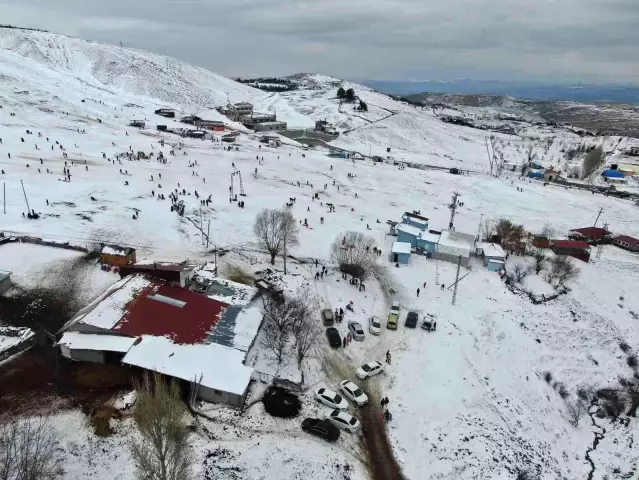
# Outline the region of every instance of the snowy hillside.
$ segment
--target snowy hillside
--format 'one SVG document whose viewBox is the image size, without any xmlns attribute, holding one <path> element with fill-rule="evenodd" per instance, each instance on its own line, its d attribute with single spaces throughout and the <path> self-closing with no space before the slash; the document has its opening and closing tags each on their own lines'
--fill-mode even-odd
<svg viewBox="0 0 639 480">
<path fill-rule="evenodd" d="M 0 233 L 35 237 L 78 245 L 115 244 L 137 248 L 138 261 L 217 261 L 223 275 L 237 267 L 251 275 L 269 268 L 287 295 L 303 294 L 332 310 L 354 304 L 337 328 L 344 338 L 349 320 L 359 321 L 366 331 L 365 339 L 331 351 L 324 338 L 304 368 L 301 416 L 287 420 L 269 416 L 259 400 L 264 385 L 252 384 L 247 410 L 241 414 L 216 404 L 200 406 L 209 419 L 190 416 L 195 478 L 223 480 L 298 479 L 371 480 L 359 435 L 345 433 L 331 445 L 300 430 L 303 418 L 326 416 L 328 411 L 313 399 L 314 387 L 336 388 L 345 377 L 355 380 L 355 368 L 392 352 L 392 361 L 378 377 L 360 382 L 377 414 L 380 396 L 389 396 L 393 421 L 382 426 L 405 478 L 412 480 L 559 480 L 614 480 L 636 475 L 639 464 L 637 419 L 625 414 L 612 419 L 593 398 L 575 426 L 569 411 L 581 390 L 619 388 L 619 379 L 638 374 L 631 361 L 639 352 L 638 314 L 639 255 L 608 245 L 591 249 L 591 263 L 574 260 L 581 272 L 562 296 L 541 304 L 511 289 L 474 254 L 461 272 L 458 293 L 452 293 L 458 266 L 413 253 L 408 264 L 396 267 L 389 254 L 397 237 L 389 235 L 387 220 L 399 222 L 404 212 L 417 210 L 430 219 L 429 228 L 440 230 L 449 225 L 451 194 L 461 194 L 453 226 L 473 237 L 503 217 L 536 234 L 548 226 L 562 240 L 570 229 L 606 223 L 614 233 L 639 236 L 639 208 L 628 200 L 522 179 L 518 172 L 504 172 L 500 179 L 488 174 L 486 137 L 495 134 L 494 148 L 516 166 L 532 155 L 546 165 L 562 165 L 566 150 L 601 142 L 614 159 L 632 139 L 582 137 L 565 129 L 525 124 L 520 135 L 509 135 L 442 122 L 434 111 L 401 103 L 369 89 L 321 75 L 297 75 L 298 90 L 274 94 L 257 90 L 167 57 L 45 33 L 0 29 L 0 179 L 6 188 L 6 214 L 0 214 Z M 252 101 L 258 111 L 274 111 L 294 127 L 309 128 L 324 117 L 341 131 L 334 146 L 446 169 L 401 168 L 388 158 L 383 163 L 329 157 L 326 147 L 303 149 L 300 143 L 284 138 L 282 147 L 270 146 L 246 130 L 229 146 L 217 131 L 205 140 L 186 138 L 154 128 L 156 123 L 183 128 L 179 122 L 153 115 L 159 105 L 221 118 L 209 107 L 226 101 L 227 92 L 232 101 Z M 111 420 L 111 436 L 97 437 L 82 410 L 61 399 L 49 413 L 60 436 L 66 479 L 134 480 L 129 444 L 139 434 L 130 416 Z M 0 270 L 12 270 L 15 284 L 30 289 L 51 278 L 68 280 L 61 269 L 77 252 L 18 243 L 0 246 Z M 330 254 L 331 244 L 349 229 L 369 235 L 381 252 L 363 291 L 344 281 Z M 288 274 L 279 256 L 274 266 L 252 230 L 255 217 L 262 209 L 286 206 L 299 224 L 299 245 L 289 247 Z M 247 360 L 266 377 L 280 373 L 280 366 L 257 339 Z M 90 263 L 85 295 L 94 297 L 119 276 Z M 358 112 L 334 98 L 338 86 L 353 87 L 370 111 Z M 525 286 L 542 296 L 554 293 L 546 278 L 549 259 L 542 270 L 525 278 Z M 404 327 L 407 311 L 438 320 L 436 332 Z M 399 303 L 402 311 L 397 331 L 385 328 L 391 300 Z M 460 113 L 493 122 L 491 111 L 469 108 Z M 229 197 L 229 186 L 240 194 L 237 171 L 241 173 L 244 207 Z M 368 334 L 371 316 L 382 319 L 381 335 Z M 184 216 L 171 209 L 170 195 L 184 203 Z M 127 126 L 130 119 L 148 119 L 145 130 Z M 509 255 L 507 268 L 534 258 Z M 474 171 L 467 175 L 451 175 L 446 168 L 454 166 Z M 298 367 L 293 356 L 282 368 Z M 350 412 L 357 417 L 362 410 L 350 404 Z M 316 280 L 323 264 L 329 273 Z"/>
</svg>

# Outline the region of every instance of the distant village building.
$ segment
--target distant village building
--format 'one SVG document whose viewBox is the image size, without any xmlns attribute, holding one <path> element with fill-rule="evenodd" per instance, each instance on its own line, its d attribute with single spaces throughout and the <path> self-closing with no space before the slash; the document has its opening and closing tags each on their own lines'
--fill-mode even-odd
<svg viewBox="0 0 639 480">
<path fill-rule="evenodd" d="M 199 128 L 213 131 L 222 132 L 225 130 L 225 126 L 224 122 L 220 121 L 200 119 L 193 122 L 194 125 Z"/>
<path fill-rule="evenodd" d="M 247 102 L 239 102 L 241 103 L 229 104 L 218 108 L 218 112 L 226 116 L 233 121 L 240 121 L 243 117 L 253 115 L 253 105 Z"/>
<path fill-rule="evenodd" d="M 590 256 L 590 246 L 586 241 L 574 240 L 551 240 L 551 248 L 556 255 L 564 255 L 573 257 L 588 263 Z"/>
<path fill-rule="evenodd" d="M 188 116 L 183 116 L 180 120 L 181 123 L 190 124 L 194 124 L 196 120 L 197 121 L 202 120 L 200 117 L 193 115 L 186 115 Z"/>
<path fill-rule="evenodd" d="M 143 129 L 145 128 L 145 121 L 143 120 L 132 120 L 129 122 L 129 126 L 130 126 Z"/>
<path fill-rule="evenodd" d="M 614 238 L 613 243 L 621 248 L 634 252 L 639 252 L 639 239 L 629 236 L 625 235 L 621 235 Z"/>
<path fill-rule="evenodd" d="M 415 212 L 411 213 L 409 212 L 405 212 L 402 217 L 402 222 L 405 224 L 411 225 L 420 229 L 420 230 L 424 230 L 428 229 L 428 225 L 429 219 Z"/>
<path fill-rule="evenodd" d="M 211 298 L 145 275 L 133 274 L 120 280 L 66 323 L 59 333 L 61 337 L 57 343 L 63 356 L 73 361 L 123 364 L 154 372 L 180 380 L 205 401 L 222 403 L 238 408 L 243 406 L 254 369 L 244 364 L 246 354 L 253 342 L 262 321 L 262 314 L 257 307 L 236 307 L 222 300 Z"/>
<path fill-rule="evenodd" d="M 159 109 L 156 109 L 154 113 L 160 116 L 162 116 L 168 118 L 175 118 L 175 112 L 173 109 L 167 108 L 163 108 Z"/>
<path fill-rule="evenodd" d="M 36 344 L 36 335 L 30 328 L 22 327 L 8 327 L 0 326 L 0 362 L 29 349 Z"/>
<path fill-rule="evenodd" d="M 321 121 L 316 121 L 315 126 L 315 131 L 325 133 L 329 135 L 333 135 L 337 137 L 338 133 L 331 123 L 325 120 L 319 120 Z"/>
<path fill-rule="evenodd" d="M 0 295 L 2 295 L 12 288 L 11 277 L 10 279 L 11 272 L 5 271 L 0 270 Z"/>
<path fill-rule="evenodd" d="M 583 228 L 572 229 L 568 233 L 568 238 L 576 240 L 583 240 L 587 242 L 599 243 L 605 240 L 609 237 L 610 233 L 607 229 L 600 227 L 587 227 Z"/>
<path fill-rule="evenodd" d="M 626 183 L 627 181 L 624 173 L 616 169 L 607 169 L 602 172 L 601 176 L 604 178 L 604 181 L 612 183 Z"/>
<path fill-rule="evenodd" d="M 136 263 L 136 251 L 134 248 L 109 245 L 104 245 L 101 250 L 99 258 L 100 263 L 113 266 L 123 266 Z"/>
</svg>

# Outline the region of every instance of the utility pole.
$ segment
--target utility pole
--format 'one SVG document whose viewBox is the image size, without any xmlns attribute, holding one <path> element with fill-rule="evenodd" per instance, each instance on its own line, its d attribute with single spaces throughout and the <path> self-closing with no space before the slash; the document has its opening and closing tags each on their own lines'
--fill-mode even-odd
<svg viewBox="0 0 639 480">
<path fill-rule="evenodd" d="M 460 271 L 461 263 L 461 254 L 458 259 L 458 264 L 457 268 L 455 284 L 453 292 L 452 303 L 452 305 L 455 305 L 456 303 L 457 292 L 459 280 Z"/>
<path fill-rule="evenodd" d="M 488 146 L 488 139 L 486 136 L 485 141 L 485 143 L 488 157 L 489 161 L 490 169 L 490 173 L 492 177 L 493 167 L 493 162 L 491 158 L 490 152 Z"/>
<path fill-rule="evenodd" d="M 23 182 L 21 179 L 21 184 L 23 191 L 23 193 L 25 198 L 26 206 L 27 204 L 28 213 L 32 213 L 31 212 L 30 206 L 29 206 L 27 197 Z"/>
<path fill-rule="evenodd" d="M 593 227 L 595 227 L 603 211 L 603 208 L 600 208 L 600 210 L 595 221 L 593 225 Z"/>
<path fill-rule="evenodd" d="M 3 206 L 4 214 L 6 214 L 6 182 L 3 182 Z"/>
<path fill-rule="evenodd" d="M 209 247 L 210 235 L 210 218 L 208 221 L 207 236 L 206 241 L 207 239 L 207 251 Z"/>
<path fill-rule="evenodd" d="M 603 247 L 604 245 L 602 241 L 601 243 L 599 243 L 597 247 L 596 258 L 597 260 L 601 258 L 603 251 Z M 607 231 L 608 227 L 608 224 L 604 222 L 603 226 L 606 231 Z"/>
<path fill-rule="evenodd" d="M 436 285 L 439 285 L 439 260 L 436 260 Z"/>
<path fill-rule="evenodd" d="M 451 214 L 449 224 L 449 230 L 454 230 L 454 220 L 456 212 L 457 204 L 457 200 L 460 194 L 456 192 L 453 193 L 451 205 L 450 203 L 449 208 L 451 210 Z"/>
<path fill-rule="evenodd" d="M 287 272 L 286 265 L 287 267 L 286 260 L 287 254 L 287 250 L 286 245 L 287 247 L 286 240 L 286 236 L 284 236 L 284 274 L 285 276 Z"/>
<path fill-rule="evenodd" d="M 121 40 L 119 43 L 120 43 L 121 51 L 123 49 L 123 45 Z"/>
<path fill-rule="evenodd" d="M 480 219 L 478 230 L 476 238 L 476 241 L 478 241 L 480 240 L 481 230 L 482 222 L 484 214 L 481 214 Z"/>
</svg>

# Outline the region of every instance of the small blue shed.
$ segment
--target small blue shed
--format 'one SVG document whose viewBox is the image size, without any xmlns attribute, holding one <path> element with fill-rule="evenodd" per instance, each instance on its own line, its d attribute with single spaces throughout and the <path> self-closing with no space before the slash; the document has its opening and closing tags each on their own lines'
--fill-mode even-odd
<svg viewBox="0 0 639 480">
<path fill-rule="evenodd" d="M 528 178 L 530 178 L 538 180 L 542 180 L 544 179 L 543 172 L 539 171 L 530 171 L 527 175 Z"/>
<path fill-rule="evenodd" d="M 505 262 L 500 260 L 488 259 L 485 263 L 486 266 L 488 271 L 494 272 L 498 272 L 502 270 L 505 266 Z"/>
<path fill-rule="evenodd" d="M 397 238 L 397 242 L 410 243 L 413 248 L 419 247 L 419 241 L 421 237 L 422 231 L 421 229 L 417 227 L 407 223 L 403 223 L 396 226 Z"/>
<path fill-rule="evenodd" d="M 391 259 L 393 263 L 408 264 L 410 259 L 411 249 L 411 244 L 406 242 L 394 242 L 392 247 L 391 254 Z"/>
</svg>

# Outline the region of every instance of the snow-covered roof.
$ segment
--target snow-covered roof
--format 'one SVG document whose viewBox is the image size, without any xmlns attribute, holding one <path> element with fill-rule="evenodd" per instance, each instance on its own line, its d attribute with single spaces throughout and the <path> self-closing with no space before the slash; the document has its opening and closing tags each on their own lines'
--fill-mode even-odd
<svg viewBox="0 0 639 480">
<path fill-rule="evenodd" d="M 159 284 L 155 284 L 152 280 L 144 276 L 138 275 L 132 275 L 124 278 L 110 287 L 101 295 L 83 309 L 61 329 L 65 330 L 70 326 L 80 322 L 91 326 L 107 330 L 112 328 L 121 320 L 125 313 L 125 308 L 139 293 L 145 289 L 151 288 L 155 285 L 155 290 L 159 289 Z"/>
<path fill-rule="evenodd" d="M 31 329 L 24 327 L 25 328 L 15 327 L 0 327 L 0 352 L 1 352 L 30 339 L 34 337 L 35 333 Z"/>
<path fill-rule="evenodd" d="M 482 242 L 477 244 L 477 249 L 481 249 L 483 253 L 486 257 L 497 258 L 505 258 L 506 255 L 500 245 L 486 242 Z"/>
<path fill-rule="evenodd" d="M 392 246 L 392 253 L 405 254 L 410 254 L 411 252 L 411 244 L 407 242 L 394 242 Z"/>
<path fill-rule="evenodd" d="M 102 248 L 101 253 L 111 255 L 115 255 L 126 256 L 131 250 L 130 248 L 124 247 L 120 247 L 108 245 L 106 245 Z"/>
<path fill-rule="evenodd" d="M 396 231 L 401 231 L 407 233 L 416 237 L 420 237 L 423 232 L 421 229 L 413 225 L 402 223 L 396 227 Z"/>
<path fill-rule="evenodd" d="M 443 253 L 457 255 L 468 256 L 473 247 L 475 237 L 472 235 L 462 233 L 448 230 L 443 230 L 440 237 L 438 245 L 438 251 Z"/>
<path fill-rule="evenodd" d="M 432 243 L 437 244 L 439 241 L 441 234 L 439 233 L 434 233 L 430 231 L 423 231 L 421 235 L 422 240 Z"/>
<path fill-rule="evenodd" d="M 136 340 L 136 338 L 123 336 L 91 334 L 87 334 L 76 332 L 65 332 L 58 343 L 59 345 L 63 345 L 71 349 L 78 350 L 93 350 L 97 351 L 126 352 L 130 349 Z"/>
<path fill-rule="evenodd" d="M 235 319 L 233 345 L 236 349 L 247 352 L 256 335 L 262 320 L 263 315 L 260 309 L 256 307 L 250 307 L 242 310 Z"/>
<path fill-rule="evenodd" d="M 123 359 L 123 363 L 158 372 L 162 374 L 182 379 L 188 381 L 201 381 L 202 386 L 238 395 L 243 395 L 251 379 L 253 369 L 243 364 L 245 353 L 230 347 L 215 344 L 185 345 L 174 344 L 170 339 L 164 337 L 142 336 L 137 344 L 132 346 Z"/>
<path fill-rule="evenodd" d="M 205 274 L 206 270 L 198 270 L 195 275 L 207 278 L 211 281 L 207 293 L 208 298 L 224 302 L 234 306 L 243 305 L 247 305 L 256 296 L 258 291 L 256 287 L 247 285 L 216 277 L 212 278 Z"/>
</svg>

